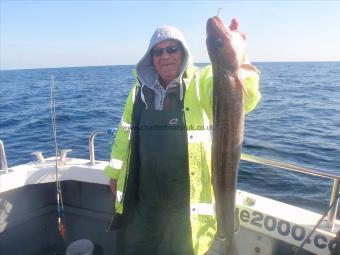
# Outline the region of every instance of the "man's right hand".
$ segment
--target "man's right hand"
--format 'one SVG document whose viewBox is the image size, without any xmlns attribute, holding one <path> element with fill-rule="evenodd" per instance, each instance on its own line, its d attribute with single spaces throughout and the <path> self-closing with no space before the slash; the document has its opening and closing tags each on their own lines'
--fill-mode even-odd
<svg viewBox="0 0 340 255">
<path fill-rule="evenodd" d="M 205 254 L 206 255 L 220 255 L 225 254 L 226 249 L 227 250 L 229 250 L 232 252 L 229 254 L 239 255 L 238 249 L 236 243 L 235 237 L 232 238 L 234 239 L 230 241 L 226 238 L 227 239 L 221 239 L 216 236 L 215 236 L 213 240 L 212 244 L 210 248 Z"/>
</svg>

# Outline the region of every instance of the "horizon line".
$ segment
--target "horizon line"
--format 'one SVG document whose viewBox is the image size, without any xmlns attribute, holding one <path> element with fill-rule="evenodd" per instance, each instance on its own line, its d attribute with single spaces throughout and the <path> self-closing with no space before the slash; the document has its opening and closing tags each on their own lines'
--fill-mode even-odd
<svg viewBox="0 0 340 255">
<path fill-rule="evenodd" d="M 31 70 L 48 69 L 52 69 L 73 68 L 83 68 L 100 67 L 104 67 L 125 66 L 134 66 L 137 64 L 110 64 L 106 65 L 94 65 L 74 66 L 66 66 L 46 67 L 42 67 L 22 68 L 6 68 L 4 69 L 0 68 L 0 71 L 16 71 Z M 303 61 L 299 60 L 291 60 L 289 61 L 252 61 L 252 63 L 328 63 L 332 62 L 333 63 L 340 62 L 340 60 L 314 60 L 316 61 L 306 60 Z M 197 62 L 193 64 L 196 65 L 208 65 L 212 63 L 208 62 Z"/>
</svg>

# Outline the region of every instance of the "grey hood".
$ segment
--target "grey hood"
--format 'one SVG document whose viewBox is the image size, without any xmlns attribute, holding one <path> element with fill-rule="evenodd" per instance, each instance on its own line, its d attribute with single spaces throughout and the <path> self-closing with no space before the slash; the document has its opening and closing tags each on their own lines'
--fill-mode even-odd
<svg viewBox="0 0 340 255">
<path fill-rule="evenodd" d="M 152 88 L 157 78 L 157 74 L 152 61 L 151 51 L 154 46 L 162 41 L 170 39 L 176 40 L 180 42 L 183 48 L 184 52 L 184 57 L 179 77 L 181 77 L 188 65 L 190 54 L 188 50 L 186 41 L 182 33 L 177 29 L 173 27 L 169 26 L 164 26 L 156 29 L 154 33 L 151 38 L 148 48 L 145 54 L 141 60 L 137 63 L 136 67 L 136 71 L 139 79 L 142 84 Z"/>
</svg>

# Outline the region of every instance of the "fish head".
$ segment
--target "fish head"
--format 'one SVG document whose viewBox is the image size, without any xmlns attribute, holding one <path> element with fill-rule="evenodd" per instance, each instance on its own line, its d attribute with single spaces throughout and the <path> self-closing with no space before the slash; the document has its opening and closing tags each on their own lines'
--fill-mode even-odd
<svg viewBox="0 0 340 255">
<path fill-rule="evenodd" d="M 232 21 L 231 29 L 218 17 L 216 16 L 208 19 L 206 28 L 207 34 L 207 38 L 206 40 L 208 52 L 212 65 L 216 65 L 230 72 L 236 72 L 239 68 L 243 61 L 245 53 L 245 40 L 241 33 L 232 27 L 238 22 L 235 20 Z"/>
</svg>

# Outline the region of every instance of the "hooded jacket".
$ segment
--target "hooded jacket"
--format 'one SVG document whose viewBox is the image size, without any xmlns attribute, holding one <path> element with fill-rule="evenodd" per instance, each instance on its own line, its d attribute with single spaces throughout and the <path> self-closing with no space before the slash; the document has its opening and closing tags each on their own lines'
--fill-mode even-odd
<svg viewBox="0 0 340 255">
<path fill-rule="evenodd" d="M 214 201 L 211 184 L 211 129 L 213 121 L 212 100 L 212 69 L 210 64 L 201 70 L 194 66 L 183 35 L 173 27 L 166 26 L 157 28 L 151 39 L 149 46 L 144 56 L 138 63 L 135 70 L 136 84 L 132 89 L 127 99 L 122 117 L 112 149 L 110 164 L 105 169 L 105 174 L 118 181 L 116 204 L 116 220 L 114 224 L 116 228 L 130 220 L 125 220 L 132 217 L 134 208 L 133 204 L 135 201 L 130 197 L 136 197 L 132 193 L 136 192 L 136 181 L 134 175 L 136 168 L 136 161 L 134 157 L 133 147 L 135 142 L 135 132 L 133 128 L 140 107 L 149 107 L 148 91 L 152 91 L 155 96 L 150 100 L 157 104 L 157 73 L 153 66 L 150 52 L 155 45 L 162 41 L 170 39 L 178 41 L 183 48 L 184 52 L 183 62 L 179 77 L 174 82 L 174 87 L 180 87 L 179 100 L 183 100 L 187 136 L 188 158 L 188 165 L 190 180 L 190 216 L 193 247 L 196 254 L 203 254 L 208 250 L 216 231 L 216 220 L 214 216 Z M 258 89 L 259 75 L 258 71 L 251 71 L 240 69 L 240 75 L 244 81 L 246 90 L 245 97 L 245 109 L 247 113 L 254 109 L 261 97 Z"/>
<path fill-rule="evenodd" d="M 151 39 L 147 50 L 145 54 L 141 60 L 137 63 L 136 68 L 137 75 L 141 85 L 141 97 L 147 108 L 149 107 L 148 103 L 147 103 L 149 91 L 149 88 L 152 92 L 152 103 L 153 107 L 157 110 L 163 110 L 163 102 L 165 97 L 168 92 L 170 93 L 177 89 L 179 92 L 179 100 L 182 101 L 184 97 L 184 90 L 183 83 L 181 80 L 186 69 L 189 63 L 190 54 L 184 37 L 180 31 L 173 27 L 169 26 L 165 26 L 156 29 Z M 153 64 L 152 60 L 151 51 L 155 45 L 161 42 L 169 39 L 174 40 L 178 42 L 183 53 L 182 65 L 179 72 L 179 76 L 168 85 L 166 90 L 162 88 L 159 81 L 158 76 Z"/>
</svg>

